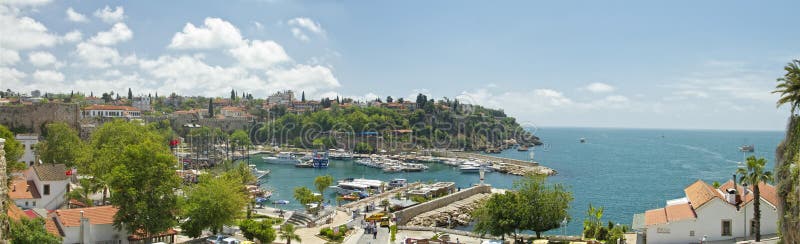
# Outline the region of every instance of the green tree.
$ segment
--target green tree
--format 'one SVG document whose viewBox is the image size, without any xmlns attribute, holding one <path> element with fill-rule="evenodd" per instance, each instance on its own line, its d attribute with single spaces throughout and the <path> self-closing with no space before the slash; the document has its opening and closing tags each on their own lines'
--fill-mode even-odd
<svg viewBox="0 0 800 244">
<path fill-rule="evenodd" d="M 295 233 L 295 226 L 289 223 L 282 225 L 280 229 L 280 237 L 288 242 L 285 243 L 287 244 L 291 244 L 292 239 L 293 240 L 298 241 L 302 241 L 300 237 L 300 236 Z"/>
<path fill-rule="evenodd" d="M 82 178 L 79 180 L 80 188 L 74 189 L 68 193 L 68 197 L 70 198 L 84 203 L 91 207 L 95 203 L 90 199 L 90 195 L 95 193 L 101 190 L 105 186 L 94 177 L 89 178 Z"/>
<path fill-rule="evenodd" d="M 41 160 L 45 163 L 62 163 L 70 167 L 78 165 L 77 161 L 83 161 L 87 160 L 88 153 L 85 144 L 80 138 L 75 130 L 65 123 L 58 122 L 46 125 L 46 134 L 44 140 L 38 144 L 36 150 L 39 155 Z"/>
<path fill-rule="evenodd" d="M 234 148 L 237 149 L 251 146 L 252 145 L 251 140 L 248 134 L 248 133 L 243 130 L 235 130 L 231 135 L 230 140 Z"/>
<path fill-rule="evenodd" d="M 368 143 L 362 142 L 360 142 L 355 145 L 354 150 L 357 153 L 361 153 L 366 154 L 374 152 L 374 150 Z"/>
<path fill-rule="evenodd" d="M 321 201 L 321 196 L 316 195 L 308 188 L 304 186 L 300 187 L 295 187 L 293 197 L 304 206 L 306 210 L 310 212 L 315 214 L 318 208 L 311 208 L 310 205 L 312 203 L 317 203 Z"/>
<path fill-rule="evenodd" d="M 495 236 L 501 236 L 504 240 L 506 235 L 513 234 L 516 241 L 518 227 L 522 226 L 523 220 L 515 210 L 514 206 L 519 202 L 519 196 L 516 192 L 508 191 L 502 194 L 494 194 L 485 202 L 473 211 L 472 215 L 475 220 L 474 230 L 473 231 L 482 235 L 489 234 Z"/>
<path fill-rule="evenodd" d="M 174 192 L 180 184 L 180 179 L 173 169 L 173 165 L 176 160 L 158 134 L 151 133 L 153 137 L 140 138 L 138 143 L 126 146 L 113 167 L 110 174 L 105 178 L 112 193 L 110 198 L 111 204 L 119 209 L 114 218 L 114 226 L 119 229 L 123 228 L 130 233 L 142 232 L 146 236 L 164 231 L 176 224 L 175 216 L 178 211 L 177 198 Z"/>
<path fill-rule="evenodd" d="M 800 109 L 800 60 L 796 59 L 789 63 L 784 67 L 786 74 L 782 77 L 777 79 L 778 82 L 781 82 L 776 86 L 776 90 L 772 93 L 779 93 L 781 96 L 777 102 L 777 105 L 780 106 L 784 104 L 790 104 L 791 108 L 791 113 L 794 114 L 799 107 Z"/>
<path fill-rule="evenodd" d="M 330 175 L 325 175 L 323 176 L 317 176 L 314 181 L 314 185 L 316 189 L 319 193 L 320 195 L 319 199 L 320 207 L 324 200 L 325 190 L 327 190 L 333 183 L 334 178 Z"/>
<path fill-rule="evenodd" d="M 7 162 L 14 163 L 18 162 L 18 161 L 24 152 L 24 145 L 15 139 L 14 134 L 6 127 L 0 124 L 0 138 L 6 139 L 4 149 L 6 153 L 5 155 Z"/>
<path fill-rule="evenodd" d="M 239 190 L 230 190 L 243 188 L 240 183 L 225 177 L 202 177 L 200 183 L 188 189 L 186 201 L 182 204 L 183 212 L 183 217 L 189 219 L 181 224 L 182 232 L 191 237 L 199 237 L 204 229 L 210 229 L 213 233 L 217 233 L 221 232 L 224 225 L 230 225 L 234 224 L 236 219 L 242 216 L 244 207 L 246 206 L 248 197 L 245 193 Z"/>
<path fill-rule="evenodd" d="M 774 179 L 773 175 L 771 171 L 765 171 L 766 159 L 762 158 L 756 158 L 755 156 L 751 156 L 746 159 L 746 168 L 740 168 L 736 171 L 739 176 L 741 182 L 746 183 L 753 187 L 754 196 L 754 200 L 753 204 L 754 208 L 754 226 L 753 226 L 756 238 L 756 242 L 760 242 L 761 237 L 760 228 L 761 217 L 760 204 L 760 189 L 759 185 L 762 183 L 771 183 Z"/>
<path fill-rule="evenodd" d="M 545 184 L 546 176 L 530 175 L 517 182 L 518 193 L 520 197 L 516 206 L 524 219 L 521 229 L 530 230 L 536 232 L 537 238 L 541 238 L 543 232 L 561 227 L 562 222 L 570 217 L 568 213 L 569 205 L 573 198 L 572 193 L 566 190 L 564 186 L 560 184 Z"/>
<path fill-rule="evenodd" d="M 262 243 L 271 243 L 277 238 L 277 234 L 272 226 L 272 221 L 270 220 L 256 221 L 252 219 L 247 219 L 240 221 L 239 226 L 241 230 L 244 237 L 250 240 L 257 239 Z"/>
<path fill-rule="evenodd" d="M 9 238 L 11 239 L 11 243 L 25 243 L 48 244 L 56 244 L 61 243 L 61 238 L 46 231 L 44 219 L 40 218 L 32 219 L 22 218 L 18 221 L 10 220 Z"/>
<path fill-rule="evenodd" d="M 222 176 L 233 181 L 238 183 L 243 189 L 244 185 L 253 183 L 257 180 L 249 167 L 246 163 L 240 162 L 236 166 L 229 170 L 225 172 Z"/>
</svg>

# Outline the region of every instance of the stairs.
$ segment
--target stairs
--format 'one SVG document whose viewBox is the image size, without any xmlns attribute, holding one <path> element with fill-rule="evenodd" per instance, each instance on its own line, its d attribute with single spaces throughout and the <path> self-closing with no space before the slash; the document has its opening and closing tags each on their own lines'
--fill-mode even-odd
<svg viewBox="0 0 800 244">
<path fill-rule="evenodd" d="M 313 221 L 313 219 L 309 216 L 305 214 L 295 211 L 291 216 L 286 222 L 286 223 L 290 223 L 296 226 L 300 226 L 305 227 L 309 223 Z"/>
</svg>

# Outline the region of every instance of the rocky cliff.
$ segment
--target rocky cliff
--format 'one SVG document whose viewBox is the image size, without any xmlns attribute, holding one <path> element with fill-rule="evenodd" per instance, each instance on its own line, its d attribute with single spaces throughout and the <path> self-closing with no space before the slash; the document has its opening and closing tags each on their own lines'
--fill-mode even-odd
<svg viewBox="0 0 800 244">
<path fill-rule="evenodd" d="M 775 180 L 777 184 L 778 195 L 780 199 L 780 208 L 781 217 L 779 225 L 781 234 L 783 239 L 783 243 L 800 243 L 800 116 L 792 116 L 787 127 L 786 136 L 784 140 L 778 147 L 776 151 Z"/>
</svg>

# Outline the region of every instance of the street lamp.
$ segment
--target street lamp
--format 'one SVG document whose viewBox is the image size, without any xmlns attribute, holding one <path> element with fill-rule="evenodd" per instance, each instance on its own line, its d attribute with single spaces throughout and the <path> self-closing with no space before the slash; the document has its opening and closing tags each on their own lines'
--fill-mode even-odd
<svg viewBox="0 0 800 244">
<path fill-rule="evenodd" d="M 743 218 L 743 224 L 744 228 L 743 237 L 744 240 L 747 240 L 748 235 L 747 232 L 747 221 L 746 210 L 746 206 L 745 199 L 746 201 L 746 196 L 748 193 L 748 188 L 747 190 L 748 185 L 747 182 L 743 182 L 743 197 L 742 202 L 744 203 Z"/>
</svg>

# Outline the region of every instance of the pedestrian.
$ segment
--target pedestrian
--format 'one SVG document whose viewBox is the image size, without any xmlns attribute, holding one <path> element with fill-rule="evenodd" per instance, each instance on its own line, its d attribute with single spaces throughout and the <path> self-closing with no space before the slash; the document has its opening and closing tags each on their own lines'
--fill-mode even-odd
<svg viewBox="0 0 800 244">
<path fill-rule="evenodd" d="M 460 244 L 459 238 L 456 238 L 456 243 L 459 244 Z"/>
<path fill-rule="evenodd" d="M 376 231 L 374 232 L 373 233 L 373 239 L 377 239 L 377 231 Z"/>
</svg>

